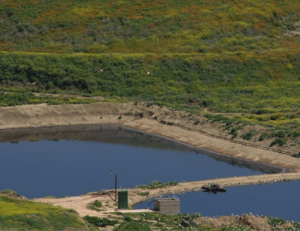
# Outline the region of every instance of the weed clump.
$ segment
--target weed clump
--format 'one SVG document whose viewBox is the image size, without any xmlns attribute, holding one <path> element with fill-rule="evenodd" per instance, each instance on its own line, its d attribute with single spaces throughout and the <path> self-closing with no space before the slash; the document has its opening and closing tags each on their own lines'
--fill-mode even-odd
<svg viewBox="0 0 300 231">
<path fill-rule="evenodd" d="M 15 196 L 16 193 L 17 192 L 10 189 L 3 189 L 5 190 L 0 190 L 0 194 L 14 194 Z"/>
<path fill-rule="evenodd" d="M 270 146 L 273 146 L 277 144 L 280 146 L 282 146 L 287 143 L 287 139 L 285 138 L 278 138 L 276 139 L 272 142 Z"/>
<path fill-rule="evenodd" d="M 153 181 L 148 185 L 139 185 L 135 186 L 136 188 L 149 189 L 163 188 L 166 187 L 178 185 L 179 184 L 175 181 L 171 181 L 167 183 L 162 183 L 164 182 L 153 180 L 155 181 Z"/>
<path fill-rule="evenodd" d="M 86 215 L 88 216 L 83 217 L 83 219 L 91 224 L 96 225 L 94 226 L 100 227 L 113 226 L 119 223 L 117 220 L 112 220 L 105 218 L 100 218 L 92 216 Z"/>
<path fill-rule="evenodd" d="M 121 224 L 113 230 L 116 231 L 132 231 L 136 230 L 136 231 L 140 230 L 147 231 L 151 231 L 151 229 L 148 225 L 144 223 L 140 223 L 135 221 L 131 221 L 129 222 L 125 222 Z"/>
<path fill-rule="evenodd" d="M 300 152 L 298 154 L 294 154 L 291 156 L 298 158 L 300 158 Z"/>
<path fill-rule="evenodd" d="M 270 135 L 270 137 L 273 137 L 282 138 L 286 137 L 286 135 L 284 131 L 279 131 L 277 132 L 276 132 Z"/>
<path fill-rule="evenodd" d="M 96 200 L 93 202 L 88 204 L 87 208 L 91 210 L 100 211 L 106 211 L 106 209 L 99 209 L 103 206 L 102 205 L 101 201 L 97 200 Z"/>
<path fill-rule="evenodd" d="M 252 131 L 248 132 L 246 134 L 242 135 L 242 138 L 246 140 L 251 140 L 254 135 L 255 135 L 255 131 Z"/>
<path fill-rule="evenodd" d="M 267 217 L 268 219 L 269 226 L 270 225 L 274 227 L 278 227 L 277 226 L 285 224 L 286 222 L 284 219 L 280 218 L 275 218 Z"/>
<path fill-rule="evenodd" d="M 146 192 L 142 192 L 136 194 L 138 195 L 143 196 L 148 196 L 150 194 L 147 190 Z"/>
<path fill-rule="evenodd" d="M 264 140 L 268 137 L 268 133 L 266 132 L 264 132 L 264 134 L 263 132 L 259 138 L 259 141 L 263 141 Z"/>
<path fill-rule="evenodd" d="M 200 120 L 196 120 L 194 123 L 194 125 L 196 125 L 200 123 Z"/>
</svg>

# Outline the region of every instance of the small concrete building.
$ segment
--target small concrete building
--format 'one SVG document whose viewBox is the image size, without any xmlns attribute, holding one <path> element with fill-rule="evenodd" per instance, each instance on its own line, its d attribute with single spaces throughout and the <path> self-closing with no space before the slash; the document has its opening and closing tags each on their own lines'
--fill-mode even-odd
<svg viewBox="0 0 300 231">
<path fill-rule="evenodd" d="M 180 213 L 180 202 L 178 198 L 156 198 L 154 202 L 154 210 L 157 211 L 162 214 L 169 215 L 176 214 Z"/>
</svg>

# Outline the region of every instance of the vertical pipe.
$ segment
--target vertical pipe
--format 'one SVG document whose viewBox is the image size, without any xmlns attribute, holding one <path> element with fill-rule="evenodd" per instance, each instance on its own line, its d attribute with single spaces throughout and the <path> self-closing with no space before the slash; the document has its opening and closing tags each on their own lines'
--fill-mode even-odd
<svg viewBox="0 0 300 231">
<path fill-rule="evenodd" d="M 117 203 L 117 175 L 115 175 L 115 200 Z"/>
</svg>

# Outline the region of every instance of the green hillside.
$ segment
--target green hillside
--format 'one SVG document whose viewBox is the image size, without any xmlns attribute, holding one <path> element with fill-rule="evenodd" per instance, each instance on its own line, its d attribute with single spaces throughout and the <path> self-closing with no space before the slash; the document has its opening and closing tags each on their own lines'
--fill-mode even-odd
<svg viewBox="0 0 300 231">
<path fill-rule="evenodd" d="M 298 37 L 284 36 L 290 31 L 296 30 L 297 23 L 300 19 L 300 4 L 298 0 L 284 0 L 280 1 L 270 0 L 261 1 L 257 0 L 249 0 L 239 1 L 231 0 L 225 1 L 209 0 L 132 0 L 128 1 L 116 0 L 54 0 L 50 1 L 40 0 L 1 0 L 0 5 L 0 50 L 13 51 L 72 53 L 82 52 L 87 53 L 197 53 L 214 52 L 218 53 L 242 51 L 255 51 L 295 49 L 299 48 L 300 41 Z"/>
<path fill-rule="evenodd" d="M 296 0 L 266 0 L 262 2 L 258 0 L 235 1 L 197 0 L 184 1 L 178 0 L 134 0 L 130 1 L 86 0 L 51 0 L 1 0 L 0 8 L 0 92 L 22 92 L 18 95 L 0 95 L 1 106 L 31 103 L 49 102 L 49 99 L 23 94 L 25 92 L 65 93 L 128 100 L 136 102 L 145 101 L 197 113 L 205 108 L 214 113 L 239 113 L 239 118 L 252 123 L 298 130 L 300 121 L 300 2 Z M 67 103 L 73 101 L 65 99 L 55 103 Z"/>
<path fill-rule="evenodd" d="M 59 207 L 55 207 L 51 205 L 36 203 L 24 200 L 14 199 L 8 197 L 0 194 L 0 229 L 3 230 L 70 230 L 98 230 L 93 227 L 88 225 L 84 220 L 80 218 L 76 211 L 69 209 L 64 209 Z"/>
</svg>

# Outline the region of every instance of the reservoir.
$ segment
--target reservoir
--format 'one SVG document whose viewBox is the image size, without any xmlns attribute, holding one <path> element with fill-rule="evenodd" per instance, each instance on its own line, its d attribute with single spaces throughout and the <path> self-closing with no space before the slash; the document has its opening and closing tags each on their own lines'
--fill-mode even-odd
<svg viewBox="0 0 300 231">
<path fill-rule="evenodd" d="M 249 162 L 245 162 L 209 153 L 201 154 L 199 150 L 150 134 L 122 127 L 112 126 L 95 125 L 91 126 L 78 126 L 9 130 L 0 130 L 0 159 L 0 189 L 11 189 L 28 198 L 34 198 L 48 196 L 58 197 L 79 195 L 91 192 L 114 188 L 114 174 L 118 175 L 118 188 L 131 188 L 139 184 L 148 184 L 155 179 L 163 182 L 174 181 L 180 182 L 189 181 L 195 181 L 225 177 L 250 175 L 279 172 L 281 169 L 268 166 L 254 165 Z M 109 174 L 112 169 L 113 174 Z"/>
<path fill-rule="evenodd" d="M 281 172 L 281 168 L 231 158 L 203 150 L 199 150 L 162 137 L 123 127 L 108 125 L 98 125 L 88 126 L 79 126 L 53 127 L 44 128 L 4 130 L 0 130 L 0 189 L 13 189 L 19 194 L 31 198 L 50 196 L 60 197 L 81 195 L 90 192 L 114 188 L 114 174 L 118 175 L 118 188 L 131 188 L 139 184 L 148 184 L 155 179 L 163 182 L 174 181 L 180 182 L 189 181 L 195 181 L 227 177 L 265 174 Z M 249 213 L 282 217 L 286 219 L 300 221 L 297 217 L 300 202 L 299 198 L 300 190 L 300 182 L 290 182 L 259 186 L 248 186 L 232 188 L 228 188 L 226 193 L 213 195 L 201 192 L 196 192 L 177 195 L 180 199 L 181 205 L 181 213 L 192 213 L 199 212 L 204 216 L 214 216 Z M 145 208 L 149 201 L 136 206 L 135 208 Z"/>
<path fill-rule="evenodd" d="M 210 194 L 202 192 L 192 192 L 181 195 L 176 195 L 180 200 L 180 209 L 181 213 L 186 213 L 193 214 L 198 212 L 203 216 L 215 217 L 225 215 L 230 216 L 231 214 L 238 215 L 247 214 L 251 213 L 257 215 L 266 215 L 284 219 L 287 220 L 300 222 L 299 212 L 300 204 L 300 181 L 295 181 L 293 182 L 283 183 L 283 182 L 271 184 L 250 186 L 232 187 L 227 188 L 227 192 L 225 193 Z M 135 209 L 144 208 L 152 201 L 147 202 L 135 206 Z M 154 208 L 153 203 L 148 208 Z"/>
</svg>

